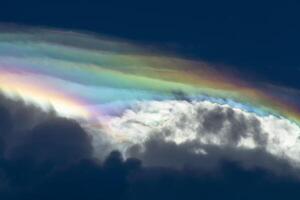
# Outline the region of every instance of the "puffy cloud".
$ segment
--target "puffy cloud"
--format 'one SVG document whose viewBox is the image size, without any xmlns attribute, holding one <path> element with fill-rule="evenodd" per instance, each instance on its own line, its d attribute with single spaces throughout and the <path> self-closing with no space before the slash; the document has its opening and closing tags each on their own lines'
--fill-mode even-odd
<svg viewBox="0 0 300 200">
<path fill-rule="evenodd" d="M 120 149 L 127 149 L 128 155 L 134 155 L 146 160 L 149 165 L 162 163 L 170 165 L 181 166 L 188 164 L 195 164 L 194 160 L 188 158 L 198 156 L 207 157 L 206 165 L 210 161 L 215 162 L 225 157 L 240 161 L 244 163 L 248 163 L 252 162 L 252 166 L 260 165 L 269 168 L 273 165 L 268 162 L 270 156 L 274 160 L 284 160 L 294 167 L 299 168 L 300 142 L 299 144 L 300 127 L 294 123 L 284 118 L 268 115 L 263 116 L 255 113 L 251 113 L 225 105 L 221 105 L 207 101 L 192 102 L 186 101 L 163 101 L 141 102 L 132 108 L 124 112 L 122 116 L 111 119 L 109 123 L 110 127 L 115 134 L 114 136 L 119 143 Z M 154 162 L 158 155 L 151 155 L 150 151 L 157 151 L 159 158 L 164 162 Z M 171 151 L 179 151 L 171 156 L 167 153 Z M 266 155 L 266 162 L 264 162 L 264 158 L 256 155 Z M 219 152 L 219 155 L 212 155 L 213 153 Z M 185 151 L 184 155 L 179 155 Z M 248 156 L 245 155 L 250 152 Z"/>
<path fill-rule="evenodd" d="M 74 162 L 80 160 L 84 158 L 89 158 L 92 152 L 92 148 L 90 138 L 88 134 L 74 121 L 61 118 L 55 118 L 48 121 L 42 123 L 33 128 L 32 130 L 27 132 L 24 136 L 19 137 L 19 140 L 14 147 L 7 152 L 7 159 L 20 160 L 25 160 L 29 159 L 32 162 L 41 163 L 45 163 L 45 162 L 57 165 L 58 164 L 66 164 L 70 162 Z"/>
<path fill-rule="evenodd" d="M 268 144 L 270 136 L 262 138 L 255 136 L 255 131 L 263 135 L 269 126 L 263 124 L 261 118 L 252 118 L 245 114 L 220 106 L 199 106 L 194 109 L 192 102 L 175 102 L 169 106 L 154 101 L 152 106 L 142 104 L 134 110 L 130 110 L 118 119 L 112 119 L 129 125 L 123 127 L 122 131 L 126 130 L 130 133 L 122 137 L 117 137 L 119 133 L 110 137 L 112 146 L 107 149 L 118 148 L 137 158 L 124 158 L 120 152 L 116 151 L 111 152 L 102 162 L 95 158 L 91 150 L 96 148 L 105 149 L 109 143 L 99 141 L 110 139 L 107 135 L 91 132 L 87 133 L 77 122 L 40 111 L 36 107 L 32 109 L 21 102 L 11 102 L 7 104 L 3 98 L 0 111 L 0 135 L 2 146 L 0 161 L 0 199 L 91 199 L 182 199 L 200 198 L 205 199 L 235 198 L 252 199 L 283 199 L 288 193 L 290 197 L 299 197 L 299 180 L 293 177 L 298 170 L 291 168 L 284 159 L 267 152 L 266 148 L 260 147 Z M 252 137 L 254 146 L 242 144 L 243 138 Z M 189 130 L 193 139 L 189 139 L 189 134 L 185 135 L 180 132 L 174 132 L 175 128 L 182 131 Z M 183 167 L 183 163 L 196 163 L 196 168 Z M 111 121 L 111 127 L 117 128 L 117 121 Z M 238 124 L 224 127 L 230 121 Z M 126 119 L 130 115 L 143 117 Z M 242 134 L 229 132 L 243 130 Z M 283 176 L 272 172 L 283 172 Z M 216 127 L 210 122 L 216 120 Z M 221 139 L 223 135 L 231 137 Z M 137 131 L 142 134 L 136 135 Z M 277 128 L 284 124 L 279 124 Z"/>
</svg>

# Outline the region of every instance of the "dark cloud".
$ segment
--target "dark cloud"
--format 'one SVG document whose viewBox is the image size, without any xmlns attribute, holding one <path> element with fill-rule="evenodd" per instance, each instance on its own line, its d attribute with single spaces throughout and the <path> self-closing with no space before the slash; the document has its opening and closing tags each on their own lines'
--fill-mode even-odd
<svg viewBox="0 0 300 200">
<path fill-rule="evenodd" d="M 43 163 L 44 162 L 64 163 L 73 162 L 79 160 L 83 158 L 88 158 L 92 153 L 92 149 L 90 139 L 88 135 L 84 131 L 76 122 L 61 118 L 55 118 L 41 124 L 35 127 L 25 135 L 23 141 L 19 142 L 9 154 L 7 157 L 10 159 L 21 160 L 30 158 L 35 162 Z"/>
<path fill-rule="evenodd" d="M 33 105 L 26 105 L 22 100 L 13 101 L 2 96 L 0 97 L 0 139 L 1 149 L 0 154 L 0 197 L 15 197 L 13 196 L 32 192 L 36 186 L 56 169 L 63 168 L 78 162 L 83 159 L 90 159 L 92 155 L 92 147 L 89 135 L 74 121 L 55 116 L 55 112 L 44 112 Z M 18 200 L 21 196 L 16 197 Z"/>
<path fill-rule="evenodd" d="M 47 113 L 43 111 L 39 108 L 30 103 L 25 102 L 23 99 L 14 96 L 13 100 L 4 96 L 3 96 L 0 91 L 0 104 L 2 108 L 7 110 L 7 112 L 9 112 L 11 120 L 13 120 L 17 126 L 13 127 L 13 128 L 17 130 L 24 129 L 28 128 L 27 129 L 31 128 L 37 124 L 48 119 L 48 118 L 53 117 L 55 116 L 55 112 L 50 106 Z"/>
<path fill-rule="evenodd" d="M 246 169 L 262 168 L 268 170 L 273 173 L 278 175 L 299 177 L 299 170 L 292 167 L 284 160 L 276 157 L 268 153 L 262 149 L 238 149 L 233 147 L 227 146 L 208 145 L 193 141 L 191 142 L 185 142 L 181 144 L 177 144 L 174 142 L 155 137 L 147 140 L 143 146 L 136 145 L 128 150 L 128 155 L 141 159 L 146 166 L 162 166 L 170 168 L 178 168 L 176 169 L 188 168 L 197 169 L 204 172 L 214 172 L 219 170 L 223 161 L 227 161 L 239 163 L 240 166 Z"/>
<path fill-rule="evenodd" d="M 141 166 L 139 161 L 131 159 L 123 160 L 118 153 L 114 152 L 107 158 L 106 162 L 102 165 L 90 160 L 84 160 L 77 164 L 65 169 L 56 171 L 49 176 L 34 188 L 33 192 L 23 193 L 22 197 L 26 199 L 164 199 L 168 198 L 175 199 L 218 199 L 222 198 L 229 199 L 283 199 L 287 194 L 291 197 L 299 197 L 298 187 L 300 183 L 295 180 L 277 177 L 264 170 L 259 169 L 245 170 L 235 163 L 229 162 L 223 162 L 220 171 L 213 173 L 202 174 L 192 170 L 178 170 L 167 168 L 146 168 Z"/>
<path fill-rule="evenodd" d="M 295 170 L 282 161 L 275 158 L 261 150 L 249 151 L 238 151 L 227 146 L 220 147 L 205 145 L 194 142 L 188 142 L 178 145 L 158 137 L 149 139 L 145 144 L 144 151 L 140 151 L 139 147 L 133 147 L 130 152 L 133 158 L 124 159 L 119 151 L 114 151 L 102 162 L 93 157 L 91 138 L 75 121 L 57 117 L 54 113 L 46 113 L 17 101 L 6 105 L 5 100 L 1 100 L 0 107 L 0 135 L 1 146 L 0 169 L 0 199 L 10 200 L 63 199 L 86 199 L 90 200 L 109 199 L 218 199 L 222 198 L 229 199 L 284 199 L 288 194 L 290 198 L 299 197 L 299 179 L 293 177 Z M 222 114 L 213 114 L 210 119 L 221 120 Z M 194 149 L 202 149 L 208 154 L 195 154 Z M 209 123 L 205 128 L 214 131 L 219 128 L 209 128 Z M 178 167 L 178 163 L 188 163 Z M 194 167 L 189 163 L 195 163 Z"/>
<path fill-rule="evenodd" d="M 267 134 L 262 130 L 260 121 L 254 116 L 245 116 L 245 114 L 236 112 L 231 108 L 223 107 L 218 107 L 209 110 L 204 108 L 199 108 L 197 111 L 197 118 L 199 122 L 198 131 L 199 135 L 204 134 L 221 134 L 225 137 L 222 138 L 227 144 L 232 145 L 237 145 L 240 140 L 249 136 L 252 136 L 256 144 L 262 147 L 266 144 L 267 138 Z"/>
<path fill-rule="evenodd" d="M 0 158 L 4 156 L 3 155 L 5 147 L 5 138 L 6 138 L 8 133 L 11 131 L 12 127 L 12 123 L 10 117 L 10 115 L 8 111 L 5 107 L 1 106 L 0 107 L 0 140 Z"/>
</svg>

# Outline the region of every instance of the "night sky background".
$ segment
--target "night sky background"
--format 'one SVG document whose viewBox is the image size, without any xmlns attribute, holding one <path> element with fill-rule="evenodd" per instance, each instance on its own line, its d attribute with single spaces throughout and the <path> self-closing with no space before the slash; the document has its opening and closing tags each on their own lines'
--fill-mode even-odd
<svg viewBox="0 0 300 200">
<path fill-rule="evenodd" d="M 38 112 L 37 108 L 25 106 L 22 101 L 10 102 L 4 97 L 0 97 L 0 199 L 145 199 L 289 199 L 300 197 L 300 180 L 294 176 L 293 170 L 280 161 L 265 155 L 270 162 L 287 172 L 288 175 L 273 174 L 265 169 L 243 169 L 239 164 L 226 160 L 222 161 L 218 170 L 211 173 L 205 173 L 196 169 L 185 168 L 180 169 L 144 167 L 141 161 L 134 158 L 124 160 L 119 152 L 112 152 L 103 163 L 99 163 L 92 157 L 90 140 L 77 122 Z M 198 1 L 194 2 L 182 1 L 136 1 L 108 2 L 86 0 L 82 1 L 38 2 L 30 1 L 0 1 L 0 22 L 32 26 L 60 28 L 93 32 L 132 41 L 136 43 L 157 46 L 168 52 L 175 52 L 184 57 L 202 60 L 225 66 L 244 75 L 244 78 L 259 80 L 289 88 L 300 89 L 299 77 L 300 73 L 299 49 L 300 45 L 300 4 L 283 1 Z M 29 137 L 15 136 L 10 135 L 12 127 L 19 125 L 24 119 L 32 117 L 32 112 L 46 120 L 28 133 Z M 12 151 L 13 159 L 8 161 L 3 158 L 5 143 L 12 137 L 16 140 L 25 140 L 24 145 Z M 180 147 L 166 146 L 168 152 L 180 152 Z M 11 115 L 11 109 L 17 109 L 17 114 Z M 255 158 L 257 152 L 247 152 Z M 68 141 L 67 145 L 55 141 Z"/>
</svg>

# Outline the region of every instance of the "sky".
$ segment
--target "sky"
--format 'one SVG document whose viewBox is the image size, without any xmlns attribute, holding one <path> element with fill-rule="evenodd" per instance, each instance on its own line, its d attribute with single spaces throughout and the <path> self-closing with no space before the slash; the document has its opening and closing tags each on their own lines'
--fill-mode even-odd
<svg viewBox="0 0 300 200">
<path fill-rule="evenodd" d="M 59 2 L 11 1 L 4 2 L 0 9 L 0 193 L 1 199 L 216 199 L 271 199 L 296 198 L 300 195 L 298 189 L 300 185 L 300 106 L 298 100 L 300 95 L 298 50 L 300 28 L 298 24 L 299 16 L 297 3 L 270 1 L 257 2 L 217 1 L 180 2 L 174 1 L 152 2 L 113 2 L 91 1 Z"/>
</svg>

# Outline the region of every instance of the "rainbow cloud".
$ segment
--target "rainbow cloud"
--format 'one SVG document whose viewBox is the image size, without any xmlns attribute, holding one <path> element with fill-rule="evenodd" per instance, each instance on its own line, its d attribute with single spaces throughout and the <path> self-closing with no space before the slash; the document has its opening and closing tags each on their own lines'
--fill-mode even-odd
<svg viewBox="0 0 300 200">
<path fill-rule="evenodd" d="M 11 95 L 18 95 L 25 99 L 44 106 L 47 104 L 52 106 L 60 114 L 73 117 L 96 118 L 116 112 L 117 108 L 123 109 L 138 100 L 159 100 L 174 99 L 174 93 L 181 92 L 192 99 L 204 99 L 241 108 L 259 114 L 272 114 L 282 116 L 298 122 L 299 118 L 299 109 L 290 103 L 285 102 L 280 98 L 268 93 L 223 72 L 219 72 L 216 68 L 202 62 L 190 61 L 170 56 L 165 56 L 158 54 L 148 53 L 146 49 L 121 41 L 116 41 L 91 35 L 79 33 L 48 30 L 42 29 L 29 29 L 25 31 L 0 32 L 0 89 L 5 93 Z"/>
<path fill-rule="evenodd" d="M 160 128 L 172 128 L 178 123 L 178 119 L 173 116 L 185 115 L 194 124 L 187 128 L 172 130 L 177 133 L 171 138 L 178 143 L 189 140 L 199 128 L 196 110 L 213 111 L 217 109 L 226 112 L 227 108 L 233 109 L 238 115 L 250 120 L 256 119 L 262 126 L 269 138 L 267 148 L 269 152 L 278 155 L 283 151 L 287 151 L 286 155 L 294 161 L 300 162 L 297 157 L 300 153 L 300 144 L 297 139 L 300 134 L 300 110 L 293 102 L 293 96 L 286 98 L 286 91 L 277 87 L 259 87 L 239 79 L 232 74 L 221 71 L 216 67 L 200 61 L 194 61 L 147 51 L 147 49 L 127 42 L 97 36 L 89 34 L 43 29 L 30 29 L 24 30 L 0 31 L 0 90 L 7 96 L 12 98 L 19 97 L 46 110 L 52 108 L 62 116 L 76 119 L 93 132 L 105 132 L 118 138 L 117 143 L 125 140 L 132 143 L 141 141 L 155 129 Z M 203 136 L 201 142 L 206 143 L 214 140 L 216 145 L 222 144 L 222 139 Z M 251 138 L 240 143 L 249 148 L 255 146 Z M 279 149 L 271 142 L 276 140 L 282 141 Z M 254 135 L 253 130 L 249 128 L 250 132 Z M 286 134 L 283 139 L 281 132 Z M 226 137 L 227 131 L 222 137 Z"/>
</svg>

